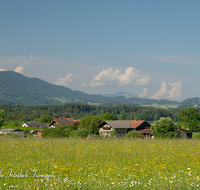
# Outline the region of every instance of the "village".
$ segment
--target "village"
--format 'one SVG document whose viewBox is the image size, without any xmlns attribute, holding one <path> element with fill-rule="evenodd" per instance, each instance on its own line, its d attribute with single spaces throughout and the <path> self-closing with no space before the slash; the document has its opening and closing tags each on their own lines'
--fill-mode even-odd
<svg viewBox="0 0 200 190">
<path fill-rule="evenodd" d="M 144 137 L 149 137 L 154 138 L 154 134 L 153 136 L 152 131 L 151 125 L 155 122 L 152 121 L 138 120 L 105 120 L 95 126 L 97 128 L 98 132 L 99 133 L 87 134 L 87 137 L 90 137 L 92 135 L 97 135 L 100 137 L 107 137 L 114 136 L 110 134 L 113 134 L 117 137 L 124 137 L 131 131 L 135 131 L 139 133 Z M 44 130 L 53 129 L 58 127 L 63 128 L 68 126 L 73 125 L 75 130 L 80 129 L 79 127 L 80 125 L 81 119 L 69 118 L 55 118 L 49 123 L 29 122 L 25 122 L 20 126 L 25 129 L 13 128 L 8 128 L 0 129 L 0 135 L 5 135 L 9 133 L 11 133 L 24 136 L 32 135 L 39 138 L 42 137 L 42 132 L 43 134 Z M 179 127 L 178 132 L 183 135 L 181 136 L 184 138 L 192 138 L 192 135 L 193 131 L 180 128 Z M 27 132 L 26 128 L 30 128 L 31 127 L 33 128 Z"/>
</svg>

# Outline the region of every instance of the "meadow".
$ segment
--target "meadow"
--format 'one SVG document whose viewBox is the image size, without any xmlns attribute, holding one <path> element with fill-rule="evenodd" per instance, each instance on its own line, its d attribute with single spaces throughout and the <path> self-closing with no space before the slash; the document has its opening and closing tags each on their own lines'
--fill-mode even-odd
<svg viewBox="0 0 200 190">
<path fill-rule="evenodd" d="M 79 139 L 73 138 L 59 139 L 29 138 L 0 136 L 0 189 L 93 189 L 177 189 L 198 189 L 200 184 L 200 141 L 197 139 L 176 139 L 172 140 L 168 139 L 123 139 L 118 138 L 108 139 Z"/>
<path fill-rule="evenodd" d="M 177 107 L 181 105 L 179 104 L 167 104 L 169 105 L 165 104 L 148 104 L 150 105 L 146 104 L 142 104 L 139 106 L 148 107 L 152 107 L 164 109 L 169 109 L 174 108 L 172 109 L 179 108 Z"/>
</svg>

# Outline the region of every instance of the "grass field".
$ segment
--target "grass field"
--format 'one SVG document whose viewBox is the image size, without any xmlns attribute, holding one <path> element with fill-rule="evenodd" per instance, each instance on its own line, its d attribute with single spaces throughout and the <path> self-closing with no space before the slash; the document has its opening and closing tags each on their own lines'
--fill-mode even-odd
<svg viewBox="0 0 200 190">
<path fill-rule="evenodd" d="M 50 99 L 61 101 L 59 102 L 65 103 L 76 102 L 80 102 L 80 100 L 71 98 L 61 97 L 54 97 L 56 98 L 52 98 Z M 83 101 L 83 103 L 84 103 L 84 102 Z"/>
<path fill-rule="evenodd" d="M 161 189 L 191 189 L 198 190 L 200 183 L 200 141 L 195 139 L 191 140 L 174 140 L 140 139 L 77 139 L 73 138 L 65 139 L 52 139 L 16 138 L 12 138 L 0 136 L 0 167 L 1 171 L 0 176 L 0 189 L 79 189 Z"/>
<path fill-rule="evenodd" d="M 165 109 L 178 108 L 179 104 L 178 104 L 172 105 L 174 104 L 168 105 L 163 105 L 157 104 L 143 105 L 141 104 L 140 106 L 148 107 L 152 107 Z"/>
</svg>

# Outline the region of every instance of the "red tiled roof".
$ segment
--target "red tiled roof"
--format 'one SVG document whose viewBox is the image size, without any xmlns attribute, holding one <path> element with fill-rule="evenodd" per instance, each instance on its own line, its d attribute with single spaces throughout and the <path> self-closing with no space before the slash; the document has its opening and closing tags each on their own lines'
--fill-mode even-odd
<svg viewBox="0 0 200 190">
<path fill-rule="evenodd" d="M 131 120 L 131 128 L 135 128 L 145 121 L 146 120 Z"/>
</svg>

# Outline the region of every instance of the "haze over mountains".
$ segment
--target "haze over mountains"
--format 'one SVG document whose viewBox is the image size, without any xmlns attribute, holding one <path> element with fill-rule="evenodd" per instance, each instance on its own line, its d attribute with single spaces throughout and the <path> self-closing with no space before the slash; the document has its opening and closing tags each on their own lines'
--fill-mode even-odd
<svg viewBox="0 0 200 190">
<path fill-rule="evenodd" d="M 126 92 L 121 92 L 113 94 L 99 95 L 87 94 L 83 92 L 75 90 L 74 91 L 69 88 L 57 85 L 54 85 L 37 78 L 30 78 L 16 72 L 10 71 L 0 71 L 0 104 L 9 104 L 13 105 L 17 104 L 22 105 L 57 105 L 65 103 L 86 103 L 107 104 L 105 105 L 114 104 L 130 104 L 128 105 L 137 104 L 144 104 L 142 103 L 151 104 L 180 104 L 180 102 L 167 100 L 156 100 L 140 98 L 135 94 L 133 94 Z"/>
</svg>

